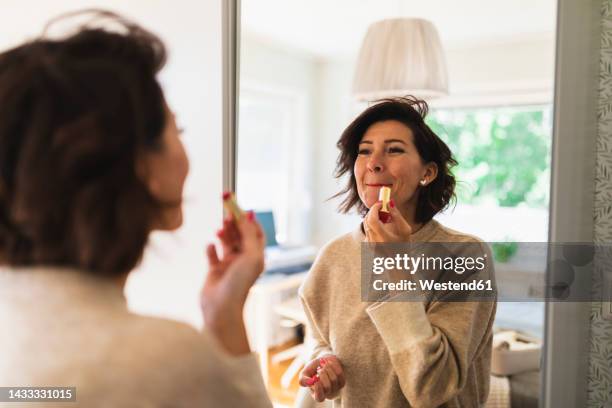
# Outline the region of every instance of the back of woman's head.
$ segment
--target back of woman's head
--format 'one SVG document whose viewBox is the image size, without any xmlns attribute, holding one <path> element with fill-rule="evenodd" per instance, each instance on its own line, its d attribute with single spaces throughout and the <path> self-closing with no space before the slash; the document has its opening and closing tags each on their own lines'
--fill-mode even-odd
<svg viewBox="0 0 612 408">
<path fill-rule="evenodd" d="M 79 268 L 98 274 L 112 276 L 121 275 L 132 269 L 140 259 L 159 206 L 136 173 L 136 160 L 141 151 L 159 149 L 166 116 L 165 101 L 155 75 L 165 63 L 166 53 L 162 42 L 146 30 L 115 16 L 123 32 L 83 27 L 74 34 L 61 39 L 39 38 L 0 54 L 0 262 L 9 265 L 57 265 Z"/>
</svg>

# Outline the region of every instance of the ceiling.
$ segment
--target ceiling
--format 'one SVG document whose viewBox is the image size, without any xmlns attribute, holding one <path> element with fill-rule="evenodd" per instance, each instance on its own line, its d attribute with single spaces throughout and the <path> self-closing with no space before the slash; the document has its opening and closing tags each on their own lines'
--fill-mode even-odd
<svg viewBox="0 0 612 408">
<path fill-rule="evenodd" d="M 555 32 L 557 0 L 241 0 L 241 24 L 243 32 L 277 44 L 290 47 L 316 56 L 325 57 L 356 54 L 367 28 L 372 22 L 385 18 L 403 16 L 427 18 L 436 25 L 445 48 L 455 48 L 473 44 L 511 40 L 515 38 L 527 38 L 532 35 L 551 35 Z"/>
</svg>

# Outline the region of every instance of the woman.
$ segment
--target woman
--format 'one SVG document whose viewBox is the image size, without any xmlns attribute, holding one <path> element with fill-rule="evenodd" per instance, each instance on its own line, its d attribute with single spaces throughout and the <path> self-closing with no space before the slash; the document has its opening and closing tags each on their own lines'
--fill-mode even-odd
<svg viewBox="0 0 612 408">
<path fill-rule="evenodd" d="M 346 194 L 341 208 L 345 213 L 354 208 L 365 217 L 359 228 L 332 241 L 323 248 L 299 292 L 309 321 L 309 331 L 316 341 L 315 357 L 303 370 L 299 384 L 309 388 L 313 397 L 320 402 L 326 399 L 334 400 L 334 406 L 353 407 L 474 407 L 484 403 L 488 394 L 493 319 L 495 314 L 496 301 L 442 301 L 439 296 L 429 301 L 363 302 L 361 296 L 361 243 L 444 242 L 481 245 L 476 238 L 449 229 L 433 220 L 433 216 L 445 208 L 454 196 L 455 180 L 450 171 L 455 162 L 448 147 L 424 122 L 427 111 L 426 103 L 414 98 L 399 98 L 380 101 L 367 109 L 348 126 L 337 143 L 340 151 L 336 176 L 349 175 L 347 187 L 339 194 Z M 381 204 L 378 199 L 381 186 L 391 187 L 390 220 L 387 224 L 380 221 Z"/>
<path fill-rule="evenodd" d="M 78 407 L 271 407 L 255 356 L 250 351 L 241 312 L 249 289 L 263 269 L 264 235 L 251 214 L 240 220 L 225 220 L 220 235 L 224 255 L 219 259 L 213 244 L 207 247 L 209 270 L 202 292 L 202 307 L 207 329 L 202 334 L 181 323 L 129 313 L 122 289 L 131 270 L 139 263 L 151 230 L 173 230 L 181 226 L 183 185 L 188 172 L 188 162 L 174 118 L 156 78 L 167 56 L 162 42 L 151 33 L 112 14 L 100 12 L 101 17 L 110 17 L 123 29 L 121 33 L 86 27 L 60 41 L 40 38 L 0 54 L 0 315 L 4 326 L 0 338 L 0 385 L 5 386 L 75 386 Z"/>
</svg>

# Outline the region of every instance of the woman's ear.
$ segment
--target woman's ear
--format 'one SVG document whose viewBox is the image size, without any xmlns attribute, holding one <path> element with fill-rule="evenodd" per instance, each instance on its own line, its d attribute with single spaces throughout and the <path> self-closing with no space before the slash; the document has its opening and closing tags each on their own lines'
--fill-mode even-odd
<svg viewBox="0 0 612 408">
<path fill-rule="evenodd" d="M 136 174 L 139 180 L 143 182 L 150 194 L 154 196 L 158 193 L 159 187 L 157 182 L 153 176 L 154 172 L 151 171 L 151 159 L 148 152 L 144 151 L 139 154 L 135 163 L 136 169 L 135 167 Z"/>
<path fill-rule="evenodd" d="M 438 167 L 436 163 L 434 162 L 430 162 L 426 164 L 426 167 L 424 177 L 427 181 L 427 184 L 429 184 L 435 180 L 437 176 L 438 172 Z"/>
</svg>

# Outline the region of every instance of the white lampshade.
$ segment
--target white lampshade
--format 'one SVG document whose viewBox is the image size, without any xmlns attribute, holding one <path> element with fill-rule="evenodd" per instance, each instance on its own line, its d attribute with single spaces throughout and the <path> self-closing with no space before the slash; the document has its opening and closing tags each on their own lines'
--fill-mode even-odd
<svg viewBox="0 0 612 408">
<path fill-rule="evenodd" d="M 416 18 L 387 19 L 373 23 L 369 28 L 362 44 L 357 63 L 353 86 L 353 94 L 358 100 L 367 101 L 388 97 L 412 95 L 425 99 L 429 99 L 448 94 L 448 77 L 444 53 L 435 26 L 427 20 Z"/>
</svg>

